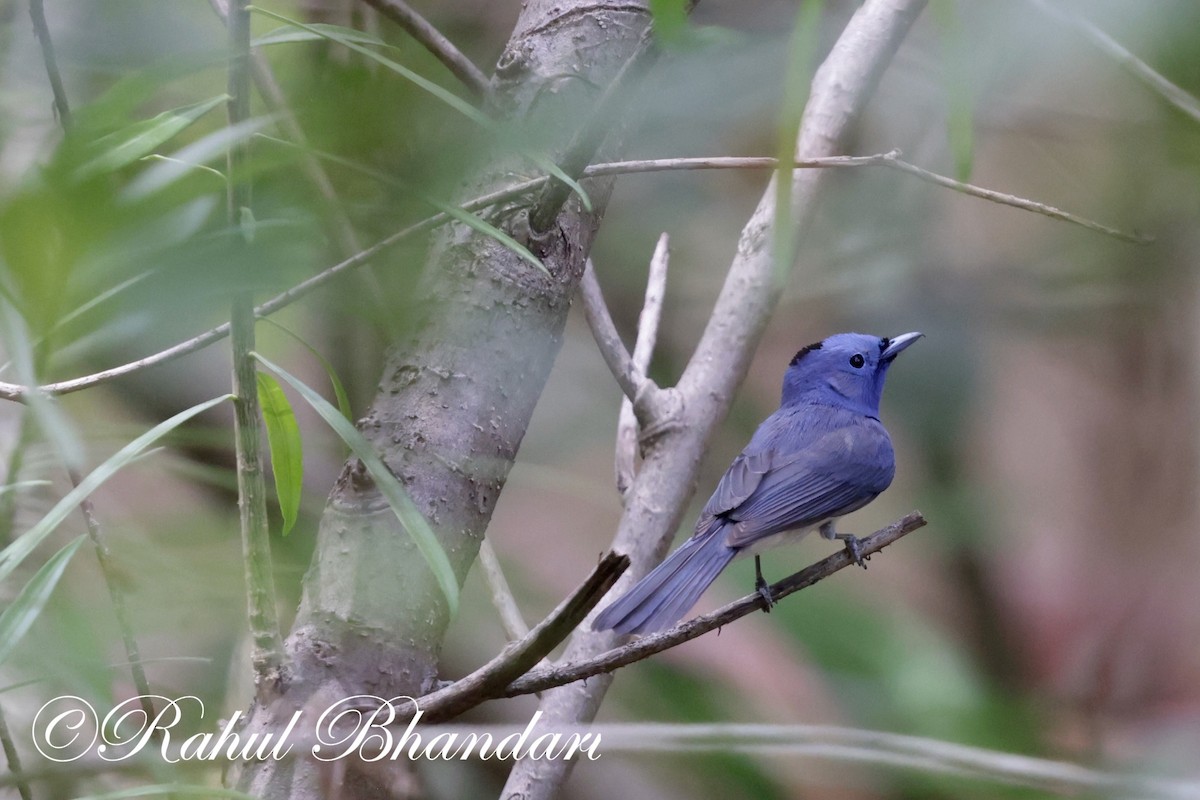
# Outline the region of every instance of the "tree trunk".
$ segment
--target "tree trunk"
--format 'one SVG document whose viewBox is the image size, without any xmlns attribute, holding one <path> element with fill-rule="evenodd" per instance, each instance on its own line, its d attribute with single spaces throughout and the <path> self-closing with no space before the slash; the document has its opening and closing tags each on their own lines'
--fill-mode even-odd
<svg viewBox="0 0 1200 800">
<path fill-rule="evenodd" d="M 586 213 L 573 198 L 539 246 L 549 278 L 505 247 L 462 226 L 447 226 L 433 241 L 419 292 L 426 315 L 390 353 L 376 399 L 359 426 L 402 482 L 435 531 L 461 582 L 468 572 L 561 343 L 563 328 L 610 186 L 596 180 L 587 187 L 595 209 Z M 296 710 L 305 709 L 303 727 L 311 731 L 321 710 L 350 695 L 415 696 L 430 688 L 436 677 L 439 651 L 449 619 L 446 603 L 426 563 L 359 461 L 348 460 L 328 501 L 298 614 L 286 643 L 289 665 L 273 702 L 253 709 L 246 733 L 279 730 Z M 538 132 L 539 146 L 552 157 L 567 143 L 574 125 L 638 45 L 650 17 L 643 3 L 528 0 L 496 70 L 497 103 L 506 117 Z M 296 759 L 246 764 L 235 783 L 256 796 L 314 798 L 323 795 L 318 766 L 298 752 Z M 528 168 L 528 163 L 492 158 L 471 182 L 473 195 L 501 184 L 507 168 Z M 382 788 L 351 770 L 340 797 L 379 797 Z"/>
</svg>

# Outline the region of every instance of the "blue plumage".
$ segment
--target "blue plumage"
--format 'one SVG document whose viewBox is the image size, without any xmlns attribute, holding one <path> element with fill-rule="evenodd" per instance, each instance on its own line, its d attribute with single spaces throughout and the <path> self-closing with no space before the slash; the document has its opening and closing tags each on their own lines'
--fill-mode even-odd
<svg viewBox="0 0 1200 800">
<path fill-rule="evenodd" d="M 866 505 L 890 485 L 894 472 L 894 456 L 890 439 L 879 419 L 879 404 L 887 371 L 895 357 L 922 335 L 910 332 L 892 339 L 856 334 L 838 334 L 798 351 L 785 374 L 780 409 L 764 421 L 721 479 L 698 519 L 694 534 L 669 557 L 599 615 L 592 625 L 596 630 L 613 629 L 622 633 L 650 633 L 670 627 L 685 615 L 722 570 L 733 558 L 797 539 L 817 527 L 826 538 L 843 538 L 856 557 L 857 539 L 834 533 L 833 520 Z M 758 589 L 766 595 L 760 573 Z"/>
</svg>

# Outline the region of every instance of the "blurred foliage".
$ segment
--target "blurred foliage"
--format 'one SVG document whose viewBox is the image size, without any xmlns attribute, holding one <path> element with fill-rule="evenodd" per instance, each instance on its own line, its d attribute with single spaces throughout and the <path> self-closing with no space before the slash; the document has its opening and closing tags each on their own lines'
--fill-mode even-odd
<svg viewBox="0 0 1200 800">
<path fill-rule="evenodd" d="M 901 460 L 895 487 L 844 527 L 862 534 L 917 505 L 932 523 L 872 561 L 868 573 L 841 574 L 761 615 L 620 673 L 604 713 L 609 719 L 692 722 L 763 720 L 876 729 L 1121 770 L 1194 777 L 1200 715 L 1200 601 L 1195 590 L 1200 362 L 1195 355 L 1200 126 L 1034 4 L 938 0 L 889 71 L 847 150 L 859 155 L 899 148 L 920 165 L 1157 237 L 1141 248 L 870 168 L 829 173 L 815 223 L 798 244 L 796 268 L 745 385 L 710 450 L 682 535 L 725 466 L 777 402 L 781 368 L 798 348 L 837 330 L 928 334 L 892 372 L 883 411 Z M 0 4 L 0 292 L 28 333 L 29 367 L 42 382 L 70 378 L 142 357 L 226 320 L 231 296 L 248 289 L 261 301 L 346 258 L 338 226 L 367 246 L 432 213 L 430 200 L 462 202 L 463 178 L 507 148 L 533 152 L 546 131 L 505 125 L 490 131 L 376 61 L 326 41 L 298 41 L 262 47 L 309 147 L 283 147 L 255 134 L 289 138 L 257 97 L 252 125 L 230 132 L 223 121 L 224 29 L 203 2 L 176 0 L 57 0 L 47 7 L 75 124 L 61 131 L 23 4 Z M 95 496 L 153 687 L 165 695 L 196 694 L 210 711 L 189 730 L 210 730 L 248 698 L 242 566 L 237 538 L 230 414 L 216 409 L 164 440 L 170 447 L 119 472 Z M 622 121 L 628 157 L 773 154 L 812 60 L 792 44 L 798 14 L 809 14 L 812 52 L 824 54 L 858 3 L 701 3 L 689 19 L 681 1 L 651 3 L 667 51 Z M 621 512 L 610 474 L 618 392 L 576 317 L 489 532 L 531 622 L 564 597 L 607 544 Z M 651 377 L 669 386 L 690 357 L 767 173 L 717 172 L 628 176 L 618 181 L 592 254 L 619 329 L 632 341 L 653 241 L 666 229 L 673 247 L 664 321 Z M 414 237 L 278 315 L 297 339 L 260 325 L 259 351 L 315 387 L 333 378 L 342 415 L 368 407 L 387 343 L 400 342 L 419 297 L 425 241 Z M 964 778 L 823 759 L 661 753 L 582 764 L 567 794 L 586 799 L 607 779 L 635 797 L 985 797 L 1037 794 Z M 119 635 L 94 558 L 84 546 L 0 674 L 0 704 L 19 739 L 46 698 L 71 692 L 105 708 L 133 693 Z M 228 389 L 227 351 L 220 345 L 57 403 L 94 467 L 158 421 Z M 1188 0 L 1158 0 L 1151 10 L 1119 0 L 1055 0 L 1057 8 L 1082 16 L 1193 96 L 1200 94 L 1200 9 Z M 69 490 L 58 451 L 22 408 L 7 403 L 0 416 L 5 483 L 48 480 L 0 495 L 4 541 L 34 528 Z M 307 406 L 293 408 L 304 443 L 302 490 L 293 534 L 274 543 L 284 616 L 294 610 L 324 498 L 345 459 L 345 447 Z M 421 10 L 487 70 L 505 42 L 519 3 L 421 3 Z M 446 649 L 444 675 L 454 677 L 483 662 L 504 644 L 485 593 L 472 575 Z M 435 58 L 358 3 L 332 4 L 339 21 L 388 44 L 387 57 L 456 96 L 466 97 Z M 252 147 L 253 242 L 226 223 L 224 148 L 241 136 Z M 494 795 L 503 777 L 495 766 L 468 764 L 427 780 L 430 796 Z M 4 606 L 84 525 L 74 513 L 0 589 Z M 766 559 L 774 577 L 824 554 L 829 544 L 813 542 Z M 704 602 L 746 593 L 753 581 L 749 562 L 733 566 Z M 219 776 L 144 772 L 131 778 L 78 783 L 79 791 L 176 778 L 216 781 Z M 480 711 L 482 721 L 526 722 L 533 706 L 516 703 Z M 0 380 L 19 381 L 19 342 L 7 334 Z M 314 189 L 307 157 L 321 152 L 333 199 Z M 264 7 L 299 20 L 312 4 L 275 0 Z M 256 18 L 254 35 L 268 35 L 278 23 Z"/>
</svg>

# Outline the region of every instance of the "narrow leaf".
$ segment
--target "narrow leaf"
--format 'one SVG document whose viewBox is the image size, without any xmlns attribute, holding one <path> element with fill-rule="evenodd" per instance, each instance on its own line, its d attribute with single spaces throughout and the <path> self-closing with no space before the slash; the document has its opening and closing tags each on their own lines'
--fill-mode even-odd
<svg viewBox="0 0 1200 800">
<path fill-rule="evenodd" d="M 277 498 L 283 522 L 282 535 L 286 536 L 292 529 L 298 517 L 303 481 L 303 466 L 301 434 L 292 409 L 279 383 L 270 375 L 258 371 L 257 376 L 258 397 L 265 423 Z"/>
<path fill-rule="evenodd" d="M 335 42 L 376 62 L 406 79 L 482 126 L 489 129 L 494 126 L 494 121 L 462 98 L 395 61 L 359 43 L 363 33 L 351 29 L 330 25 L 315 26 L 303 23 L 254 5 L 248 5 L 248 10 L 324 39 Z"/>
<path fill-rule="evenodd" d="M 130 164 L 147 155 L 188 127 L 205 114 L 228 100 L 228 95 L 221 95 L 200 103 L 164 112 L 148 120 L 143 120 L 103 138 L 96 144 L 106 149 L 97 156 L 80 167 L 76 174 L 78 179 L 85 179 L 107 172 L 114 171 Z"/>
<path fill-rule="evenodd" d="M 385 47 L 396 49 L 385 41 L 355 29 L 321 23 L 308 23 L 309 30 L 299 30 L 289 24 L 271 31 L 252 40 L 251 47 L 259 47 L 279 44 L 335 40 L 339 37 L 361 44 Z"/>
<path fill-rule="evenodd" d="M 144 450 L 186 421 L 226 400 L 231 399 L 232 395 L 225 395 L 199 404 L 177 414 L 138 437 L 98 466 L 67 494 L 40 520 L 31 528 L 8 545 L 0 554 L 0 581 L 4 580 L 66 517 L 74 511 L 79 502 L 87 497 L 109 478 L 133 460 Z"/>
<path fill-rule="evenodd" d="M 254 5 L 248 5 L 248 10 L 294 27 L 309 34 L 335 42 L 376 62 L 408 80 L 489 131 L 496 129 L 496 122 L 471 104 L 448 90 L 399 63 L 361 44 L 363 32 L 332 25 L 317 25 L 303 23 Z M 586 210 L 591 211 L 593 207 L 589 197 L 581 185 L 547 157 L 533 153 L 525 153 L 533 162 L 569 186 L 579 197 Z"/>
<path fill-rule="evenodd" d="M 380 182 L 413 192 L 429 205 L 483 234 L 492 238 L 511 250 L 524 260 L 533 265 L 550 278 L 550 273 L 537 257 L 523 245 L 502 231 L 476 215 L 461 208 L 436 199 L 414 189 L 408 183 L 367 166 L 346 158 L 267 135 L 259 135 L 262 139 L 275 143 L 302 150 L 318 158 L 350 169 L 372 178 Z"/>
<path fill-rule="evenodd" d="M 296 333 L 269 317 L 262 317 L 257 321 L 267 323 L 284 333 L 304 347 L 325 369 L 337 401 L 339 410 L 346 419 L 353 422 L 352 412 L 347 393 L 332 364 L 317 349 Z"/>
<path fill-rule="evenodd" d="M 52 485 L 52 482 L 48 480 L 35 479 L 33 480 L 18 481 L 13 483 L 0 486 L 0 495 L 29 488 Z"/>
<path fill-rule="evenodd" d="M 86 537 L 79 536 L 53 556 L 42 566 L 0 616 L 0 665 L 7 659 L 44 608 L 70 560 Z"/>
<path fill-rule="evenodd" d="M 363 464 L 424 557 L 446 598 L 451 615 L 457 612 L 459 590 L 457 580 L 449 560 L 428 523 L 416 507 L 401 483 L 386 465 L 363 435 L 327 401 L 305 384 L 256 352 L 253 356 L 269 370 L 277 375 L 294 388 L 346 443 Z"/>
<path fill-rule="evenodd" d="M 257 117 L 240 122 L 235 125 L 223 127 L 184 146 L 167 158 L 143 171 L 131 180 L 121 193 L 121 200 L 136 201 L 165 188 L 206 163 L 224 155 L 232 145 L 248 138 L 271 122 L 271 117 Z M 208 168 L 227 184 L 227 177 L 219 170 Z"/>
</svg>

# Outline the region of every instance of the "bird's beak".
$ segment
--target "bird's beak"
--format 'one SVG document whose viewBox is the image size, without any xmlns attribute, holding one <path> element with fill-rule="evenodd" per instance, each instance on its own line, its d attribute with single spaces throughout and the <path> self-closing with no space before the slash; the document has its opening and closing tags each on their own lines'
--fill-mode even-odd
<svg viewBox="0 0 1200 800">
<path fill-rule="evenodd" d="M 925 335 L 920 332 L 909 332 L 890 339 L 888 344 L 880 356 L 880 360 L 884 362 L 889 362 L 895 358 L 899 353 Z"/>
</svg>

